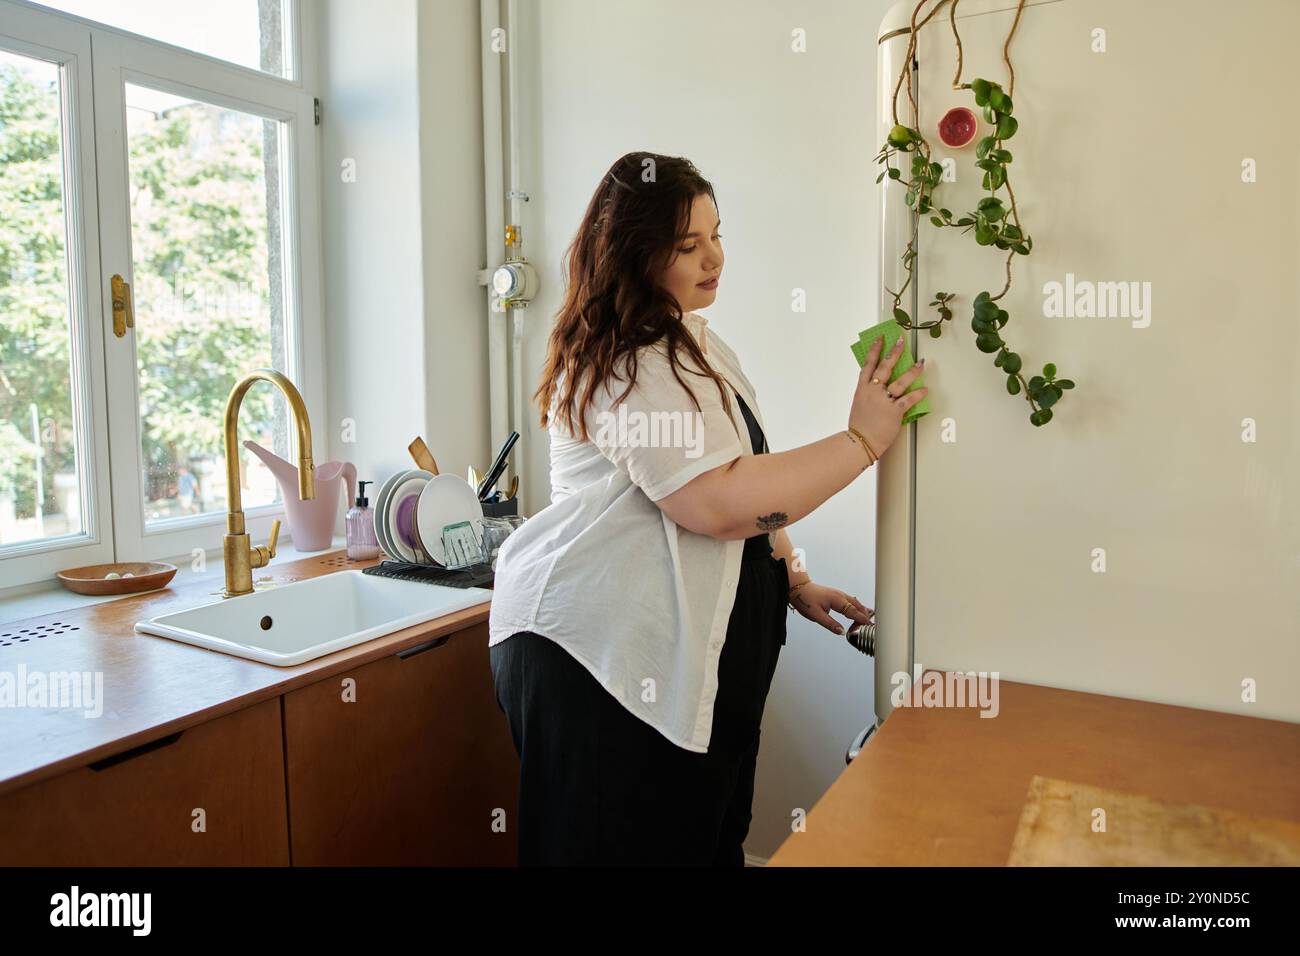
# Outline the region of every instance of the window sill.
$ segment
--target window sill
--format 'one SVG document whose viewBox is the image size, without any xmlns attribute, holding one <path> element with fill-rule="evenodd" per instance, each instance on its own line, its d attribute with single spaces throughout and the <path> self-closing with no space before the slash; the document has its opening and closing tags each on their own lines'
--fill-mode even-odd
<svg viewBox="0 0 1300 956">
<path fill-rule="evenodd" d="M 55 580 L 50 583 L 16 588 L 0 593 L 0 624 L 56 612 L 114 601 L 130 595 L 92 596 L 72 592 Z M 210 560 L 203 572 L 192 571 L 190 554 L 164 560 L 177 566 L 179 570 L 168 586 L 210 580 L 218 583 L 223 579 L 224 569 L 217 549 L 215 562 Z M 342 535 L 333 537 L 330 547 L 321 551 L 307 552 L 298 551 L 287 536 L 281 539 L 273 564 L 294 560 L 312 555 L 321 555 L 346 546 L 346 540 Z"/>
</svg>

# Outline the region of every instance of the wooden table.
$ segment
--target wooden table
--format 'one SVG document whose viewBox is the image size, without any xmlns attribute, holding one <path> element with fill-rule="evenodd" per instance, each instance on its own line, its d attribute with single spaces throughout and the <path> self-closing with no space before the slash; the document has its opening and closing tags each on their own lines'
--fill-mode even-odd
<svg viewBox="0 0 1300 956">
<path fill-rule="evenodd" d="M 976 707 L 896 708 L 840 777 L 808 813 L 805 832 L 791 834 L 768 862 L 775 866 L 1005 865 L 1032 777 L 1036 775 L 1082 783 L 1178 803 L 1191 803 L 1300 822 L 1300 724 L 1001 681 L 997 717 L 981 718 Z"/>
</svg>

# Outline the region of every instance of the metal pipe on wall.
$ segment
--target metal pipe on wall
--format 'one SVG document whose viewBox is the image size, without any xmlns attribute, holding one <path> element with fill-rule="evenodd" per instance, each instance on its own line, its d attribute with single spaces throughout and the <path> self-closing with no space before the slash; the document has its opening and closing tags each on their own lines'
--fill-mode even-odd
<svg viewBox="0 0 1300 956">
<path fill-rule="evenodd" d="M 516 247 L 510 251 L 512 258 L 522 255 L 524 230 L 522 210 L 528 198 L 521 186 L 522 169 L 519 106 L 521 100 L 519 86 L 521 48 L 514 43 L 520 22 L 518 0 L 504 0 L 510 44 L 505 58 L 506 74 L 506 113 L 507 197 L 509 208 L 509 223 L 516 225 Z M 517 431 L 519 435 L 508 472 L 513 475 L 518 473 L 516 464 L 527 460 L 529 431 L 526 418 L 529 405 L 525 382 L 523 353 L 526 309 L 510 308 L 506 312 L 511 322 L 510 389 L 511 393 L 509 430 Z M 524 495 L 533 493 L 531 487 L 524 489 L 521 480 L 520 514 L 527 514 L 523 508 Z M 494 434 L 493 445 L 500 439 Z"/>
<path fill-rule="evenodd" d="M 480 0 L 482 49 L 484 165 L 485 181 L 485 267 L 479 277 L 487 292 L 490 411 L 490 446 L 495 448 L 511 430 L 520 433 L 506 473 L 517 477 L 527 456 L 530 392 L 526 384 L 524 355 L 525 309 L 513 307 L 497 312 L 493 307 L 492 273 L 504 261 L 522 254 L 522 215 L 528 195 L 520 188 L 522 168 L 519 110 L 519 68 L 516 30 L 521 22 L 517 0 Z M 533 490 L 520 484 L 519 514 L 526 514 L 525 499 Z M 517 225 L 515 246 L 506 244 L 507 226 Z"/>
<path fill-rule="evenodd" d="M 504 42 L 507 53 L 511 38 L 498 32 L 503 29 L 502 0 L 480 0 L 483 145 L 485 197 L 485 268 L 479 277 L 486 294 L 484 304 L 488 325 L 489 409 L 489 448 L 510 430 L 507 331 L 507 314 L 493 311 L 490 278 L 493 270 L 502 258 L 504 230 L 506 225 L 504 153 L 504 97 L 507 91 L 503 76 L 505 54 L 497 52 Z"/>
</svg>

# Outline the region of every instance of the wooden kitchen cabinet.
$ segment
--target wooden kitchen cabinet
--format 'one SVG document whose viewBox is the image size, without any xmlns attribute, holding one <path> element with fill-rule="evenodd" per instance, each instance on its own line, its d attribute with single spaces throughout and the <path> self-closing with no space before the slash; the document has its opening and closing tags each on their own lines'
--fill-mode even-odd
<svg viewBox="0 0 1300 956">
<path fill-rule="evenodd" d="M 516 811 L 519 767 L 504 714 L 498 707 L 489 663 L 487 624 L 483 622 L 284 694 L 284 735 L 293 865 L 513 865 L 516 861 Z"/>
<path fill-rule="evenodd" d="M 53 866 L 225 865 L 283 865 L 288 863 L 280 699 L 274 698 L 154 741 L 0 797 L 0 865 Z M 202 819 L 204 832 L 196 832 L 195 819 Z"/>
<path fill-rule="evenodd" d="M 44 673 L 102 671 L 113 705 L 98 719 L 87 719 L 75 708 L 7 709 L 0 724 L 0 865 L 315 865 L 341 863 L 514 864 L 518 764 L 504 715 L 497 706 L 488 655 L 486 602 L 303 664 L 282 669 L 133 632 L 137 620 L 211 601 L 211 582 L 200 580 L 103 603 L 5 623 L 0 634 L 0 670 L 11 671 L 20 663 Z M 281 584 L 375 564 L 380 560 L 352 561 L 337 552 L 275 564 L 258 580 Z M 341 683 L 348 677 L 357 683 L 356 704 L 342 704 Z M 207 832 L 193 830 L 193 811 L 202 809 Z M 493 812 L 504 818 L 504 833 L 492 829 Z"/>
</svg>

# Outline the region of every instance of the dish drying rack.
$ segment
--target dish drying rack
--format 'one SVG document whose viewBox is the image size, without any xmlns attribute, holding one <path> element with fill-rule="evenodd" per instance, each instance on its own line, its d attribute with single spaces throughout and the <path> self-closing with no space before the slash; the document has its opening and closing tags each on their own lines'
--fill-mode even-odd
<svg viewBox="0 0 1300 956">
<path fill-rule="evenodd" d="M 402 580 L 434 584 L 458 588 L 481 587 L 492 588 L 494 573 L 490 561 L 453 568 L 388 559 L 384 559 L 380 564 L 363 569 L 362 573 Z"/>
</svg>

